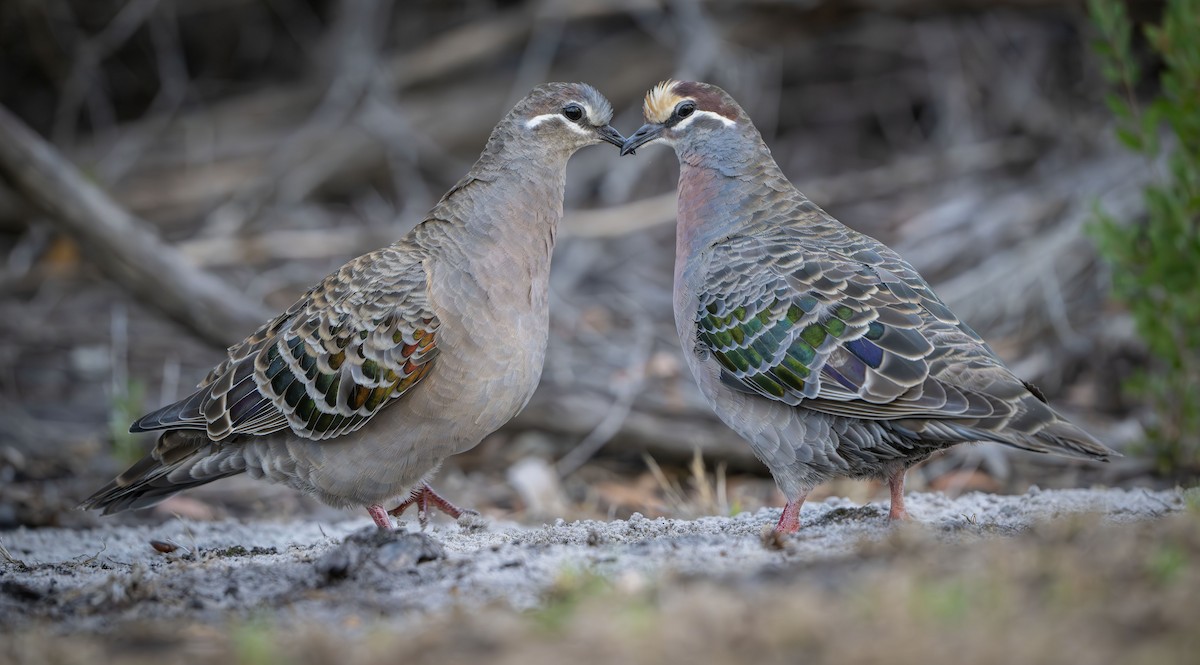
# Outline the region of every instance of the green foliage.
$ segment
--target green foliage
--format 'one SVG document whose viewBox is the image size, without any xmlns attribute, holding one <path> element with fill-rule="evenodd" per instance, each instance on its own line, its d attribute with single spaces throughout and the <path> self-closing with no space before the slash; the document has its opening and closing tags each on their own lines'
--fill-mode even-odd
<svg viewBox="0 0 1200 665">
<path fill-rule="evenodd" d="M 145 454 L 139 436 L 129 431 L 130 424 L 143 413 L 145 386 L 141 381 L 132 380 L 125 383 L 112 399 L 109 411 L 109 432 L 113 447 L 114 456 L 123 463 L 130 464 L 138 460 Z"/>
<path fill-rule="evenodd" d="M 1189 554 L 1184 548 L 1172 543 L 1163 543 L 1152 550 L 1147 558 L 1146 568 L 1154 582 L 1160 586 L 1167 586 L 1177 582 L 1190 564 Z"/>
<path fill-rule="evenodd" d="M 239 665 L 267 665 L 285 662 L 279 649 L 277 631 L 266 619 L 257 618 L 235 625 L 231 632 L 231 637 L 233 656 L 233 661 Z"/>
<path fill-rule="evenodd" d="M 573 616 L 582 602 L 589 598 L 606 594 L 611 590 L 611 586 L 606 579 L 594 573 L 578 571 L 572 568 L 567 568 L 560 572 L 553 585 L 547 591 L 543 606 L 532 613 L 538 623 L 551 632 L 561 631 Z"/>
<path fill-rule="evenodd" d="M 1146 26 L 1143 31 L 1148 44 L 1162 60 L 1158 97 L 1141 109 L 1133 95 L 1141 73 L 1131 47 L 1133 27 L 1123 4 L 1115 0 L 1089 0 L 1090 13 L 1102 37 L 1095 47 L 1101 58 L 1103 75 L 1116 90 L 1106 100 L 1117 119 L 1117 134 L 1124 145 L 1154 161 L 1164 149 L 1159 133 L 1164 127 L 1171 137 L 1165 177 L 1145 190 L 1146 219 L 1140 223 L 1122 223 L 1100 210 L 1092 230 L 1102 256 L 1112 264 L 1114 293 L 1130 308 L 1138 332 L 1153 357 L 1152 365 L 1133 378 L 1125 388 L 1132 394 L 1145 398 L 1153 406 L 1156 417 L 1148 433 L 1147 450 L 1165 472 L 1200 466 L 1200 0 L 1168 0 L 1160 26 Z"/>
<path fill-rule="evenodd" d="M 1183 497 L 1186 510 L 1195 515 L 1200 516 L 1200 487 L 1193 487 L 1183 491 Z"/>
<path fill-rule="evenodd" d="M 957 623 L 965 620 L 977 601 L 975 584 L 970 580 L 953 580 L 949 581 L 934 581 L 916 587 L 912 596 L 912 602 L 915 613 L 942 623 Z"/>
</svg>

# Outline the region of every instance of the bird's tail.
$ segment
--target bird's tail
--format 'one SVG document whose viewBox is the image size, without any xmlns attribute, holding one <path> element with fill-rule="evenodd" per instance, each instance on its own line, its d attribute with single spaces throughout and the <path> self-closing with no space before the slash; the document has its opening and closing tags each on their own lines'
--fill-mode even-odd
<svg viewBox="0 0 1200 665">
<path fill-rule="evenodd" d="M 1094 437 L 1069 421 L 1045 404 L 1038 392 L 1019 401 L 1016 416 L 999 421 L 1003 426 L 981 438 L 1000 442 L 1024 450 L 1082 459 L 1105 462 L 1123 455 L 1106 446 Z"/>
<path fill-rule="evenodd" d="M 1035 433 L 1026 436 L 1013 445 L 1037 452 L 1045 452 L 1069 457 L 1107 462 L 1122 455 L 1106 446 L 1087 432 L 1056 414 L 1057 418 Z"/>
<path fill-rule="evenodd" d="M 164 432 L 152 453 L 138 461 L 112 481 L 77 506 L 85 510 L 101 510 L 105 515 L 124 511 L 150 507 L 181 491 L 243 472 L 246 466 L 239 455 L 223 454 L 219 447 L 199 432 L 180 430 Z"/>
</svg>

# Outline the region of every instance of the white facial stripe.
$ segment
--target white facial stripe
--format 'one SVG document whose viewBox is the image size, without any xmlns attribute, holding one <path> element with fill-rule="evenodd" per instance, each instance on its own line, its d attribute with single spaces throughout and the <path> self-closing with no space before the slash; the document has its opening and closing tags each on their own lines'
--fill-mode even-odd
<svg viewBox="0 0 1200 665">
<path fill-rule="evenodd" d="M 532 129 L 549 120 L 556 119 L 561 121 L 569 128 L 573 131 L 581 135 L 590 136 L 591 132 L 570 121 L 559 113 L 552 113 L 548 114 L 542 114 L 529 119 L 525 124 L 525 129 Z"/>
<path fill-rule="evenodd" d="M 525 123 L 525 128 L 531 129 L 539 125 L 546 120 L 561 117 L 558 113 L 550 113 L 536 116 L 532 118 Z"/>
<path fill-rule="evenodd" d="M 735 121 L 716 113 L 704 110 L 696 110 L 689 116 L 675 125 L 673 129 L 678 130 L 686 127 L 698 117 L 706 117 L 718 120 L 723 123 L 726 127 L 731 127 L 735 125 Z"/>
<path fill-rule="evenodd" d="M 575 123 L 567 120 L 564 116 L 559 116 L 567 126 L 573 131 L 581 135 L 590 136 L 591 132 L 587 130 Z"/>
</svg>

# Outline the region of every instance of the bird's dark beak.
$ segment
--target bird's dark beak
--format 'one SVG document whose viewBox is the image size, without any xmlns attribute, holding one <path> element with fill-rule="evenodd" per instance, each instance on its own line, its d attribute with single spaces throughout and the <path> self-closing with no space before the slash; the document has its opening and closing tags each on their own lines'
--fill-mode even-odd
<svg viewBox="0 0 1200 665">
<path fill-rule="evenodd" d="M 606 125 L 597 129 L 598 134 L 603 141 L 610 143 L 622 149 L 626 139 L 616 130 L 610 125 Z"/>
<path fill-rule="evenodd" d="M 633 154 L 635 149 L 643 145 L 660 137 L 665 128 L 660 124 L 645 124 L 624 142 L 621 149 L 621 155 Z"/>
</svg>

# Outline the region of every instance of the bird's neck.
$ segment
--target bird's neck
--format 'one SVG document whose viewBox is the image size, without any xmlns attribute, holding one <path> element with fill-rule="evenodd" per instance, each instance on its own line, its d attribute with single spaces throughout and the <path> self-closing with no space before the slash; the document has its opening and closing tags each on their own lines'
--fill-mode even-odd
<svg viewBox="0 0 1200 665">
<path fill-rule="evenodd" d="M 732 235 L 749 232 L 754 225 L 762 223 L 763 216 L 752 213 L 786 200 L 803 197 L 783 174 L 756 132 L 753 139 L 734 142 L 718 151 L 679 151 L 680 173 L 678 192 L 677 254 L 680 259 L 700 252 L 722 238 Z"/>
<path fill-rule="evenodd" d="M 543 258 L 548 261 L 555 239 L 558 225 L 562 218 L 566 168 L 570 154 L 544 156 L 536 159 L 523 157 L 496 163 L 487 169 L 472 172 L 476 179 L 476 186 L 467 188 L 466 197 L 471 199 L 476 213 L 472 218 L 463 220 L 467 225 L 494 238 L 507 246 L 504 253 Z"/>
<path fill-rule="evenodd" d="M 519 158 L 480 160 L 467 176 L 435 207 L 421 232 L 423 245 L 448 266 L 463 273 L 480 288 L 494 295 L 507 289 L 524 294 L 530 290 L 530 282 L 544 282 L 548 276 L 551 256 L 562 215 L 567 155 L 542 155 L 539 159 Z"/>
</svg>

